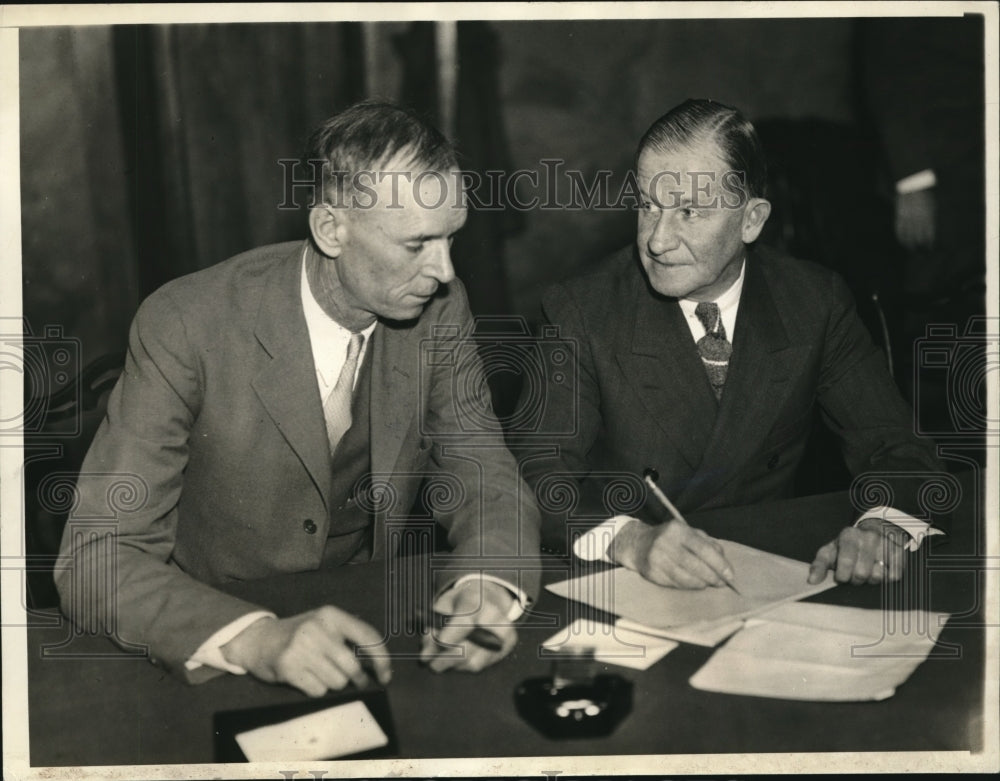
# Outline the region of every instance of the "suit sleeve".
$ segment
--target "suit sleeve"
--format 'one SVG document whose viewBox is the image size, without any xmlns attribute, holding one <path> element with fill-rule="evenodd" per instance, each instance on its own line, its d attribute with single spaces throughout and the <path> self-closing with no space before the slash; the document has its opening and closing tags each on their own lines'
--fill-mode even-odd
<svg viewBox="0 0 1000 781">
<path fill-rule="evenodd" d="M 593 517 L 601 521 L 613 513 L 606 511 L 604 497 L 605 483 L 593 473 L 589 455 L 598 439 L 602 425 L 600 385 L 583 318 L 569 291 L 564 286 L 556 286 L 546 291 L 542 301 L 543 324 L 558 329 L 558 339 L 567 348 L 572 366 L 564 367 L 572 381 L 555 382 L 547 362 L 549 356 L 540 351 L 542 388 L 534 388 L 526 382 L 515 417 L 521 426 L 512 433 L 513 448 L 523 462 L 525 479 L 536 493 L 542 518 L 542 543 L 546 549 L 564 553 L 572 547 L 568 517 Z M 542 339 L 539 351 L 547 350 Z"/>
<path fill-rule="evenodd" d="M 190 429 L 199 412 L 202 382 L 197 358 L 186 337 L 182 314 L 162 289 L 142 304 L 132 326 L 124 371 L 109 398 L 107 413 L 86 456 L 77 484 L 77 503 L 64 532 L 55 574 L 63 611 L 80 629 L 103 632 L 122 645 L 146 647 L 151 660 L 194 683 L 219 674 L 208 667 L 186 672 L 184 663 L 206 639 L 222 626 L 258 608 L 193 579 L 172 562 Z"/>
<path fill-rule="evenodd" d="M 533 495 L 519 475 L 517 465 L 504 440 L 501 428 L 494 414 L 491 397 L 476 343 L 469 338 L 474 324 L 463 287 L 452 282 L 448 300 L 439 322 L 433 348 L 437 355 L 449 357 L 437 363 L 431 375 L 428 402 L 423 408 L 423 428 L 431 441 L 430 463 L 434 475 L 425 491 L 435 517 L 447 531 L 453 558 L 463 562 L 437 574 L 435 586 L 439 590 L 466 574 L 482 572 L 515 584 L 533 601 L 540 587 L 539 518 Z"/>
<path fill-rule="evenodd" d="M 887 369 L 884 355 L 874 344 L 856 312 L 853 297 L 839 276 L 832 275 L 833 303 L 828 322 L 817 395 L 824 420 L 840 440 L 846 463 L 856 482 L 856 487 L 867 484 L 867 490 L 853 490 L 856 511 L 860 512 L 875 506 L 888 505 L 941 526 L 949 523 L 946 516 L 931 518 L 921 506 L 921 490 L 945 469 L 935 454 L 933 443 L 915 436 L 913 413 L 902 397 Z"/>
</svg>

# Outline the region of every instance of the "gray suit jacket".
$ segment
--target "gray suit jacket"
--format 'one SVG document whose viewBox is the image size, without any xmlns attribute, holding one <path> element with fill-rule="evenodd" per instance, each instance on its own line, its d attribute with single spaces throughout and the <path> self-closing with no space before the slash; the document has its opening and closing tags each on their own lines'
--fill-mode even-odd
<svg viewBox="0 0 1000 781">
<path fill-rule="evenodd" d="M 257 607 L 216 590 L 211 584 L 319 568 L 331 511 L 331 459 L 300 293 L 302 241 L 256 249 L 163 286 L 143 303 L 133 322 L 126 365 L 78 479 L 79 501 L 64 535 L 57 579 L 64 611 L 79 625 L 102 625 L 122 642 L 147 644 L 153 657 L 193 681 L 212 675 L 211 671 L 186 672 L 183 663 L 212 632 Z M 517 581 L 515 556 L 524 564 L 520 585 L 531 596 L 537 591 L 538 514 L 510 456 L 496 434 L 464 431 L 454 412 L 463 405 L 492 416 L 488 390 L 461 378 L 479 367 L 475 350 L 462 339 L 472 323 L 463 287 L 456 281 L 440 291 L 418 321 L 379 324 L 371 343 L 371 472 L 384 503 L 375 503 L 374 556 L 386 555 L 386 523 L 404 521 L 424 477 L 441 482 L 435 518 L 445 526 L 454 555 L 478 557 L 474 566 Z M 116 532 L 107 539 L 88 535 L 81 518 L 112 518 Z"/>
<path fill-rule="evenodd" d="M 790 259 L 763 248 L 750 252 L 737 318 L 733 350 L 722 400 L 717 404 L 678 301 L 658 295 L 649 286 L 631 247 L 604 262 L 595 272 L 549 289 L 543 299 L 544 316 L 577 351 L 579 371 L 575 381 L 547 384 L 542 415 L 532 419 L 522 405 L 520 418 L 533 420 L 535 434 L 514 449 L 525 459 L 525 475 L 536 492 L 543 519 L 543 539 L 549 546 L 565 547 L 567 519 L 597 520 L 621 511 L 660 520 L 662 513 L 643 504 L 642 474 L 648 466 L 659 471 L 660 485 L 682 512 L 754 503 L 789 496 L 817 408 L 839 439 L 851 474 L 875 471 L 889 476 L 890 494 L 875 498 L 905 511 L 914 507 L 910 483 L 896 480 L 890 473 L 941 469 L 930 446 L 913 436 L 912 415 L 887 372 L 884 360 L 857 316 L 851 295 L 839 276 L 816 264 Z M 579 500 L 571 507 L 564 487 L 572 482 Z M 539 442 L 547 442 L 556 455 L 540 457 Z"/>
</svg>

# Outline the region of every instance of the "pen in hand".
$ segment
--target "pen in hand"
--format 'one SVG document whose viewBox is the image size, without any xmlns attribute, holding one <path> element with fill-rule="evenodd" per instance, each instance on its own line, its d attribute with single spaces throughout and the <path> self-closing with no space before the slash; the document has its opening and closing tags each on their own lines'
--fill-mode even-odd
<svg viewBox="0 0 1000 781">
<path fill-rule="evenodd" d="M 688 525 L 686 521 L 679 511 L 659 487 L 656 482 L 659 476 L 657 470 L 650 468 L 644 470 L 644 480 L 654 495 L 659 501 L 671 514 L 674 520 L 688 527 Z M 719 573 L 720 578 L 739 596 L 740 592 L 736 586 L 732 577 L 723 573 Z"/>
<path fill-rule="evenodd" d="M 467 640 L 488 651 L 497 652 L 503 648 L 503 642 L 497 634 L 482 626 L 475 626 L 466 636 Z M 421 611 L 422 622 L 425 627 L 429 627 L 433 624 L 434 628 L 441 629 L 446 623 L 449 616 L 435 612 L 430 613 L 432 619 L 428 620 L 427 614 Z"/>
</svg>

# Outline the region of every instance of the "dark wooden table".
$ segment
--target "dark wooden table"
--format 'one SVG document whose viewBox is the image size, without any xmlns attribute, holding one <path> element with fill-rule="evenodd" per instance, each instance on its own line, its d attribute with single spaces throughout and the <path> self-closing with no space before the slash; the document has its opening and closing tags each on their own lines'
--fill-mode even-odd
<svg viewBox="0 0 1000 781">
<path fill-rule="evenodd" d="M 387 691 L 402 758 L 592 755 L 979 750 L 982 745 L 984 655 L 981 491 L 963 477 L 964 495 L 948 542 L 916 555 L 908 586 L 889 591 L 873 586 L 835 588 L 813 598 L 817 601 L 874 608 L 903 597 L 909 605 L 953 613 L 934 653 L 888 701 L 865 703 L 814 703 L 714 694 L 693 689 L 687 681 L 709 658 L 713 650 L 682 644 L 647 671 L 608 668 L 635 683 L 632 713 L 609 738 L 557 742 L 545 738 L 517 716 L 512 694 L 521 680 L 549 673 L 551 662 L 538 654 L 539 644 L 566 622 L 567 603 L 545 591 L 520 631 L 520 642 L 510 658 L 479 674 L 431 674 L 414 659 L 420 642 L 386 597 L 428 566 L 429 558 L 414 557 L 228 586 L 229 590 L 287 615 L 328 602 L 353 611 L 386 632 L 395 675 Z M 198 686 L 188 686 L 136 655 L 123 654 L 107 638 L 75 635 L 69 625 L 51 613 L 35 616 L 28 634 L 31 765 L 38 766 L 213 762 L 212 717 L 218 711 L 303 701 L 304 696 L 289 688 L 265 685 L 247 676 L 224 676 Z M 832 494 L 704 514 L 690 520 L 709 533 L 803 560 L 834 535 L 852 513 L 846 494 Z M 569 560 L 547 559 L 544 581 L 553 582 L 576 572 Z"/>
</svg>

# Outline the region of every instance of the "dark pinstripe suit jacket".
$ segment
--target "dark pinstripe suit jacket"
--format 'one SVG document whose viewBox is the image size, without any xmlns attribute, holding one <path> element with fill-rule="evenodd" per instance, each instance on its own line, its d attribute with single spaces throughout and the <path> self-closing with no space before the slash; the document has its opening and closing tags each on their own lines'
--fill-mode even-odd
<svg viewBox="0 0 1000 781">
<path fill-rule="evenodd" d="M 578 373 L 547 384 L 542 398 L 522 398 L 522 414 L 531 403 L 545 406 L 536 416 L 520 415 L 535 429 L 529 445 L 518 447 L 529 483 L 535 487 L 543 514 L 543 539 L 548 545 L 565 546 L 567 517 L 601 519 L 618 510 L 638 512 L 626 489 L 614 490 L 615 474 L 629 473 L 637 486 L 646 467 L 657 468 L 661 485 L 683 512 L 789 497 L 816 411 L 839 438 L 850 473 L 926 472 L 941 469 L 930 446 L 913 435 L 912 415 L 886 370 L 885 359 L 856 315 L 853 299 L 841 277 L 822 266 L 785 257 L 765 248 L 751 250 L 737 316 L 732 356 L 722 400 L 717 404 L 678 302 L 653 292 L 631 247 L 614 255 L 590 274 L 550 288 L 543 298 L 544 317 L 576 351 Z M 872 500 L 916 512 L 910 482 L 888 479 L 889 492 Z M 580 492 L 577 507 L 569 508 L 563 488 L 572 482 Z"/>
</svg>

